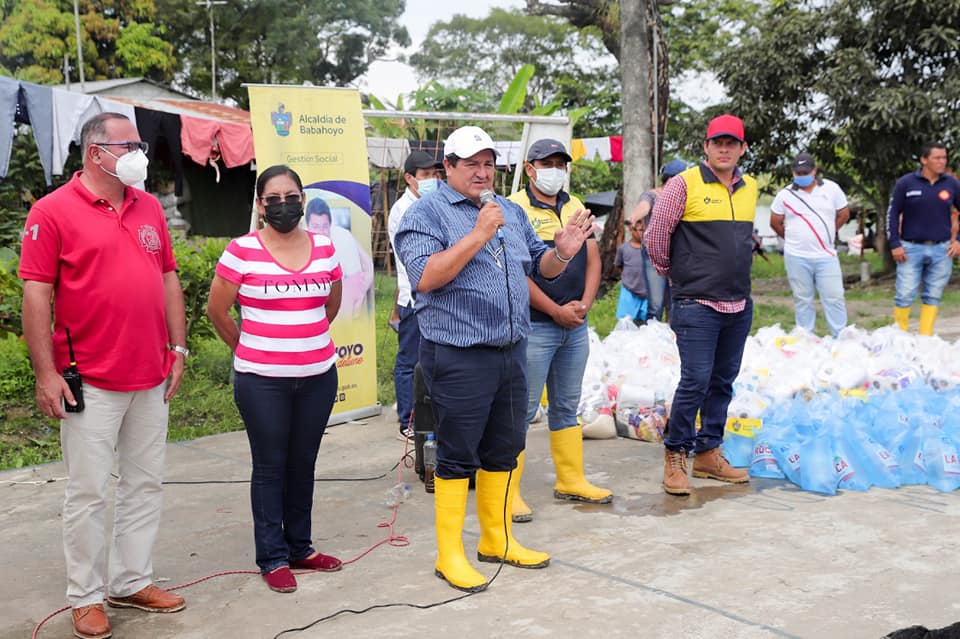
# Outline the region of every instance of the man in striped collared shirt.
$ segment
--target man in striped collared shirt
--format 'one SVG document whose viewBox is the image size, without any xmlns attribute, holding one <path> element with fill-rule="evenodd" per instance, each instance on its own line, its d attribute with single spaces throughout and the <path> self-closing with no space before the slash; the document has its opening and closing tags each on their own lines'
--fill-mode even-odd
<svg viewBox="0 0 960 639">
<path fill-rule="evenodd" d="M 444 145 L 446 184 L 413 204 L 404 216 L 396 236 L 396 247 L 416 294 L 416 312 L 422 336 L 419 359 L 435 415 L 438 446 L 435 480 L 435 503 L 438 555 L 434 572 L 456 589 L 472 592 L 486 588 L 486 578 L 468 563 L 461 543 L 469 479 L 476 470 L 476 500 L 481 532 L 477 556 L 481 561 L 500 562 L 526 568 L 542 568 L 549 564 L 549 554 L 524 548 L 512 537 L 510 516 L 504 517 L 504 500 L 517 481 L 510 476 L 524 444 L 527 393 L 526 372 L 526 336 L 530 327 L 527 275 L 538 274 L 549 279 L 559 276 L 593 230 L 593 218 L 586 212 L 576 215 L 557 235 L 550 249 L 535 234 L 522 208 L 504 198 L 492 196 L 496 149 L 489 135 L 478 127 L 464 126 L 451 133 Z"/>
<path fill-rule="evenodd" d="M 720 452 L 733 383 L 739 372 L 745 341 L 752 323 L 752 302 L 750 298 L 750 273 L 753 243 L 752 234 L 757 195 L 756 180 L 741 173 L 737 164 L 747 149 L 742 120 L 729 114 L 711 120 L 704 143 L 705 161 L 671 178 L 656 201 L 647 238 L 648 253 L 659 274 L 670 277 L 672 297 L 670 323 L 675 333 L 681 360 L 681 379 L 673 399 L 665 440 L 664 490 L 669 494 L 686 495 L 690 494 L 686 457 L 691 450 L 696 453 L 693 475 L 735 483 L 748 482 L 747 472 L 732 467 Z M 701 427 L 698 433 L 694 424 L 699 410 Z"/>
</svg>

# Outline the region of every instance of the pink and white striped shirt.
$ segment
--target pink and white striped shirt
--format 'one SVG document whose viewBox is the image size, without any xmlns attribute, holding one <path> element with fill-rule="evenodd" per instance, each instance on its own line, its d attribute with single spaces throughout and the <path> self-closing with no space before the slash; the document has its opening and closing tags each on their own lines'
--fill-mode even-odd
<svg viewBox="0 0 960 639">
<path fill-rule="evenodd" d="M 335 364 L 337 358 L 334 344 L 330 338 L 325 306 L 333 282 L 342 279 L 342 271 L 330 239 L 322 235 L 310 233 L 313 244 L 310 260 L 302 270 L 292 271 L 279 264 L 262 244 L 257 233 L 253 232 L 235 239 L 227 247 L 216 266 L 216 274 L 240 287 L 237 300 L 241 308 L 240 336 L 234 359 L 235 371 L 273 377 L 304 377 L 322 374 Z"/>
</svg>

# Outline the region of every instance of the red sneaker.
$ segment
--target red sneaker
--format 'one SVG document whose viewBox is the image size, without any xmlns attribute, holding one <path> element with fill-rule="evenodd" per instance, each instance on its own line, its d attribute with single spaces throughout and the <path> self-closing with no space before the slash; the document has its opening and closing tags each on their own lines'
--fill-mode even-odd
<svg viewBox="0 0 960 639">
<path fill-rule="evenodd" d="M 281 567 L 262 575 L 263 579 L 271 590 L 282 593 L 288 593 L 296 591 L 297 587 L 297 583 L 295 577 L 288 566 L 281 566 Z"/>
<path fill-rule="evenodd" d="M 326 572 L 330 572 L 339 571 L 342 567 L 342 561 L 337 558 L 317 552 L 299 561 L 292 562 L 291 567 L 301 569 L 307 569 Z"/>
</svg>

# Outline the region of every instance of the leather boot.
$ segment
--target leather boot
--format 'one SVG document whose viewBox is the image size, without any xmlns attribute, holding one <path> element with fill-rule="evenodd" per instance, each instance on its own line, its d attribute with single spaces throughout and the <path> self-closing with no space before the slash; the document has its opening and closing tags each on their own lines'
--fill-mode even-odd
<svg viewBox="0 0 960 639">
<path fill-rule="evenodd" d="M 465 555 L 462 540 L 462 534 L 466 508 L 469 478 L 448 480 L 435 476 L 435 505 L 436 531 L 438 555 L 435 565 L 435 574 L 449 583 L 452 587 L 465 592 L 475 592 L 485 589 L 487 585 L 487 579 L 472 567 Z"/>
<path fill-rule="evenodd" d="M 549 565 L 550 557 L 547 553 L 530 550 L 520 545 L 512 535 L 512 520 L 505 517 L 505 496 L 509 503 L 511 496 L 507 492 L 510 472 L 490 472 L 480 469 L 476 475 L 476 490 L 477 512 L 481 530 L 480 540 L 478 546 L 478 557 L 479 561 L 499 563 L 502 558 L 505 563 L 522 568 L 543 568 Z"/>
<path fill-rule="evenodd" d="M 532 509 L 526 504 L 521 495 L 520 490 L 520 484 L 525 465 L 525 451 L 522 451 L 517 458 L 517 466 L 512 473 L 510 492 L 513 496 L 512 505 L 512 521 L 515 523 L 523 523 L 532 521 L 533 517 Z"/>
<path fill-rule="evenodd" d="M 594 486 L 586 480 L 584 473 L 582 428 L 578 425 L 550 432 L 550 444 L 557 477 L 554 489 L 554 497 L 558 499 L 579 501 L 591 503 L 610 503 L 613 498 L 612 491 Z"/>
<path fill-rule="evenodd" d="M 664 491 L 669 494 L 684 496 L 690 494 L 690 488 L 688 474 L 686 453 L 683 451 L 675 451 L 665 448 L 665 458 L 663 480 Z"/>
<path fill-rule="evenodd" d="M 693 477 L 706 478 L 732 483 L 745 483 L 749 481 L 749 473 L 745 470 L 732 467 L 728 461 L 721 453 L 720 446 L 708 451 L 696 454 L 693 467 Z"/>
<path fill-rule="evenodd" d="M 900 329 L 907 332 L 909 328 L 909 319 L 911 308 L 909 307 L 894 307 L 894 318 L 895 322 Z"/>
<path fill-rule="evenodd" d="M 938 312 L 938 306 L 923 304 L 921 308 L 919 323 L 919 335 L 933 336 L 934 332 L 934 325 Z"/>
</svg>

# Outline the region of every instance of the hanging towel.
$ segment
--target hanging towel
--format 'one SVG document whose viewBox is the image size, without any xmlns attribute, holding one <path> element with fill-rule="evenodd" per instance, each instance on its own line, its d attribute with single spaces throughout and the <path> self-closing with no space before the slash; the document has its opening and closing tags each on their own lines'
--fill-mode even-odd
<svg viewBox="0 0 960 639">
<path fill-rule="evenodd" d="M 216 139 L 220 156 L 227 168 L 233 168 L 250 163 L 255 157 L 252 136 L 249 125 L 246 124 L 199 118 L 181 115 L 181 142 L 183 153 L 199 164 L 206 166 L 211 159 L 218 159 L 214 143 Z"/>
<path fill-rule="evenodd" d="M 68 155 L 71 142 L 80 143 L 79 134 L 82 125 L 81 118 L 94 100 L 93 96 L 58 89 L 54 89 L 52 95 L 53 102 L 54 140 L 52 160 L 52 172 L 54 176 L 62 176 Z"/>
<path fill-rule="evenodd" d="M 610 161 L 611 157 L 610 141 L 610 137 L 599 137 L 595 138 L 583 138 L 582 141 L 584 145 L 586 159 L 591 160 L 598 159 L 606 161 Z"/>
<path fill-rule="evenodd" d="M 15 121 L 17 112 L 19 89 L 19 81 L 4 77 L 0 77 L 0 178 L 5 178 L 8 172 L 13 140 L 15 132 Z"/>
<path fill-rule="evenodd" d="M 373 166 L 378 168 L 393 169 L 401 168 L 410 152 L 409 142 L 405 139 L 395 139 L 379 137 L 367 137 L 367 145 L 368 161 Z"/>
<path fill-rule="evenodd" d="M 571 143 L 571 156 L 573 161 L 576 161 L 586 156 L 586 151 L 584 143 L 582 139 L 573 139 Z"/>
<path fill-rule="evenodd" d="M 610 136 L 610 145 L 611 155 L 610 160 L 614 162 L 623 162 L 622 145 L 622 136 Z"/>
</svg>

